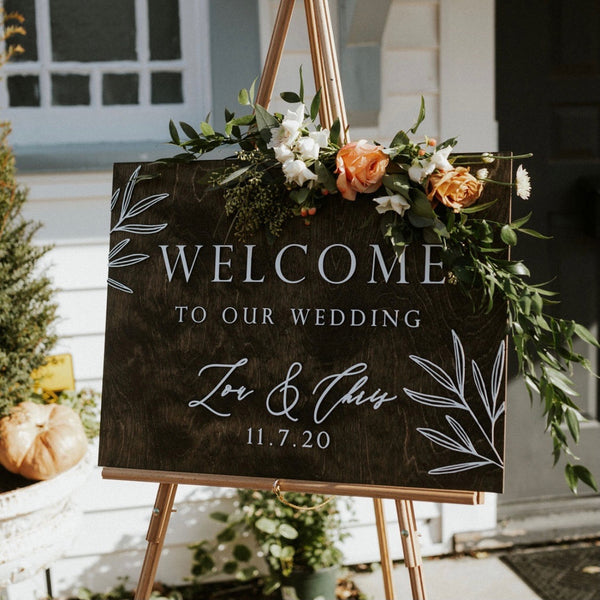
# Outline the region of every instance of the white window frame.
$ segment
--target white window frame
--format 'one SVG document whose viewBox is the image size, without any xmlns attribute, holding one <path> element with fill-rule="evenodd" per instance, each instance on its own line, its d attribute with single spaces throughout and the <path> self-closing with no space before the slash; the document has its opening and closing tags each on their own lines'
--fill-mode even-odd
<svg viewBox="0 0 600 600">
<path fill-rule="evenodd" d="M 0 106 L 5 119 L 12 123 L 11 143 L 16 146 L 36 146 L 90 143 L 155 141 L 168 139 L 168 119 L 199 123 L 208 112 L 211 99 L 210 88 L 209 19 L 208 0 L 179 0 L 181 59 L 171 61 L 149 61 L 149 30 L 146 0 L 135 0 L 137 61 L 77 62 L 52 62 L 51 55 L 49 3 L 45 0 L 35 0 L 38 47 L 38 60 L 34 62 L 12 62 L 4 66 L 0 90 Z M 90 76 L 90 104 L 86 106 L 51 106 L 51 72 L 63 74 L 85 74 Z M 102 105 L 102 74 L 107 73 L 135 73 L 139 73 L 139 103 L 134 105 Z M 150 104 L 150 71 L 176 71 L 182 73 L 183 104 Z M 34 74 L 39 76 L 41 103 L 40 107 L 9 107 L 6 80 L 12 74 Z"/>
</svg>

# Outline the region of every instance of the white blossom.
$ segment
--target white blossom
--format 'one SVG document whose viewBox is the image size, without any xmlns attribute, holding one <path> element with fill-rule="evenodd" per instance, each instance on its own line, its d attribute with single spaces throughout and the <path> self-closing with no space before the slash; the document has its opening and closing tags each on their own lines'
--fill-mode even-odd
<svg viewBox="0 0 600 600">
<path fill-rule="evenodd" d="M 328 129 L 325 128 L 318 131 L 314 131 L 309 133 L 309 137 L 311 138 L 318 144 L 319 148 L 323 148 L 327 146 L 329 142 L 329 135 L 330 133 Z"/>
<path fill-rule="evenodd" d="M 392 210 L 396 212 L 401 216 L 403 216 L 406 210 L 410 208 L 409 202 L 402 196 L 398 194 L 395 194 L 391 196 L 385 196 L 373 199 L 377 204 L 376 209 L 378 213 L 382 214 L 388 211 Z"/>
<path fill-rule="evenodd" d="M 484 163 L 488 163 L 490 164 L 494 162 L 495 160 L 494 156 L 490 153 L 488 152 L 486 152 L 481 155 L 482 160 Z"/>
<path fill-rule="evenodd" d="M 319 155 L 319 145 L 315 139 L 309 136 L 303 136 L 298 138 L 294 146 L 294 152 L 296 152 L 303 161 L 310 160 L 316 160 Z"/>
<path fill-rule="evenodd" d="M 427 159 L 423 161 L 416 159 L 411 166 L 408 171 L 409 178 L 413 181 L 419 183 L 426 177 L 432 174 L 436 169 L 444 171 L 452 169 L 452 166 L 448 159 L 448 157 L 453 148 L 452 146 L 446 146 L 446 147 L 435 152 Z"/>
<path fill-rule="evenodd" d="M 516 191 L 517 195 L 523 199 L 529 199 L 531 190 L 531 184 L 530 177 L 526 169 L 520 164 L 516 173 Z"/>
<path fill-rule="evenodd" d="M 476 178 L 480 180 L 484 180 L 488 178 L 489 174 L 489 170 L 486 168 L 480 168 L 476 173 Z"/>
<path fill-rule="evenodd" d="M 268 145 L 269 149 L 279 145 L 284 144 L 290 147 L 292 146 L 299 134 L 304 122 L 305 107 L 304 104 L 300 104 L 296 110 L 297 111 L 288 110 L 280 126 L 272 132 L 272 138 Z"/>
<path fill-rule="evenodd" d="M 276 159 L 280 162 L 283 163 L 294 158 L 294 155 L 291 149 L 287 145 L 283 144 L 279 144 L 273 148 L 274 150 Z"/>
<path fill-rule="evenodd" d="M 286 178 L 286 183 L 297 183 L 300 187 L 307 181 L 316 180 L 317 176 L 307 168 L 306 164 L 300 159 L 291 159 L 282 164 L 282 170 Z"/>
</svg>

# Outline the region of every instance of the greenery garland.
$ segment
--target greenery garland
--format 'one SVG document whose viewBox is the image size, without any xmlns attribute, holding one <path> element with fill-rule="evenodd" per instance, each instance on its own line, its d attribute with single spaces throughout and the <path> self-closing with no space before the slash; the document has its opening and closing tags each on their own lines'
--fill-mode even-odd
<svg viewBox="0 0 600 600">
<path fill-rule="evenodd" d="M 592 472 L 575 460 L 564 425 L 575 443 L 579 440 L 580 422 L 586 420 L 573 400 L 577 394 L 569 375 L 576 364 L 591 372 L 591 367 L 586 358 L 572 349 L 576 337 L 599 348 L 600 344 L 582 324 L 549 315 L 544 309 L 554 303 L 552 291 L 528 281 L 530 274 L 524 262 L 506 259 L 508 249 L 516 244 L 519 235 L 546 238 L 525 226 L 532 213 L 511 223 L 496 222 L 479 214 L 491 206 L 475 204 L 487 182 L 515 186 L 517 195 L 527 200 L 531 187 L 528 172 L 519 165 L 515 183 L 489 180 L 486 165 L 505 158 L 526 158 L 532 155 L 505 157 L 483 153 L 479 158 L 482 166 L 474 176 L 465 166 L 467 157 L 451 154 L 457 140 L 453 137 L 439 144 L 428 136 L 417 142 L 411 140 L 426 115 L 423 99 L 416 122 L 407 132 L 399 130 L 388 147 L 363 141 L 341 145 L 339 120 L 328 131 L 316 123 L 321 101 L 319 90 L 307 110 L 304 104 L 304 88 L 300 72 L 300 93 L 284 92 L 281 99 L 297 107 L 286 114 L 270 113 L 254 101 L 254 85 L 239 92 L 238 102 L 253 111 L 240 117 L 226 109 L 224 133 L 218 132 L 205 120 L 198 130 L 184 122 L 169 124 L 171 143 L 183 151 L 163 162 L 189 162 L 225 146 L 237 146 L 232 166 L 212 175 L 212 182 L 224 190 L 226 213 L 234 217 L 234 232 L 241 240 L 263 228 L 268 236 L 277 236 L 288 218 L 303 218 L 306 224 L 333 195 L 350 200 L 368 198 L 376 203 L 384 237 L 389 240 L 399 258 L 411 242 L 441 243 L 444 266 L 450 282 L 459 285 L 480 311 L 490 312 L 498 301 L 508 306 L 508 329 L 518 360 L 518 368 L 531 398 L 538 395 L 544 407 L 547 429 L 552 438 L 554 463 L 564 454 L 567 458 L 564 475 L 571 490 L 576 493 L 579 481 L 598 491 Z"/>
</svg>

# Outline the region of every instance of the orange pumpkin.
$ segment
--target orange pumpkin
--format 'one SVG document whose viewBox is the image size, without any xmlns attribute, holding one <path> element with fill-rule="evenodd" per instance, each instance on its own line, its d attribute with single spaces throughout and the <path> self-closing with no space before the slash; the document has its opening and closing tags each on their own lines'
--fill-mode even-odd
<svg viewBox="0 0 600 600">
<path fill-rule="evenodd" d="M 9 471 L 33 480 L 44 480 L 49 479 L 77 464 L 86 453 L 88 444 L 81 421 L 77 413 L 67 406 L 55 404 L 38 404 L 26 401 L 15 407 L 10 414 L 0 420 L 0 464 Z"/>
</svg>

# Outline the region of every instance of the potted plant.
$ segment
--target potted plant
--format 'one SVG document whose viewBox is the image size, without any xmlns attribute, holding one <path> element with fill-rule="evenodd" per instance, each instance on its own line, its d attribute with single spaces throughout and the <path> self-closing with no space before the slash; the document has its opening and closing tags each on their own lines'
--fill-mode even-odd
<svg viewBox="0 0 600 600">
<path fill-rule="evenodd" d="M 232 513 L 216 512 L 211 514 L 212 518 L 225 524 L 214 540 L 205 540 L 192 546 L 193 554 L 192 573 L 196 578 L 220 572 L 233 576 L 242 581 L 254 578 L 260 574 L 258 568 L 251 564 L 254 554 L 250 546 L 243 540 L 251 535 L 260 550 L 257 554 L 265 559 L 269 573 L 265 579 L 264 592 L 268 595 L 278 591 L 283 600 L 312 600 L 316 598 L 334 600 L 336 583 L 339 567 L 342 563 L 342 554 L 339 544 L 343 537 L 338 502 L 335 498 L 330 499 L 318 494 L 288 493 L 283 497 L 270 491 L 238 490 L 235 509 Z M 232 554 L 221 567 L 217 567 L 217 551 L 221 544 L 233 543 Z"/>
<path fill-rule="evenodd" d="M 9 123 L 0 123 L 0 515 L 0 538 L 6 541 L 0 550 L 0 586 L 22 578 L 44 566 L 64 531 L 58 524 L 73 524 L 73 508 L 69 501 L 70 495 L 91 469 L 91 461 L 83 461 L 89 450 L 88 438 L 98 434 L 95 424 L 96 396 L 93 392 L 67 392 L 51 396 L 36 392 L 36 383 L 32 374 L 41 367 L 51 362 L 50 354 L 57 338 L 53 328 L 57 309 L 50 279 L 41 272 L 40 260 L 50 248 L 33 244 L 33 237 L 40 226 L 23 218 L 22 208 L 27 198 L 27 191 L 16 183 L 14 155 L 7 141 L 10 130 Z M 0 53 L 0 67 L 22 48 L 7 41 L 16 34 L 24 34 L 21 16 L 0 10 L 0 23 L 3 27 L 2 40 L 6 49 Z M 55 480 L 60 473 L 66 473 L 60 482 Z M 81 414 L 86 422 L 87 428 L 83 424 Z"/>
</svg>

